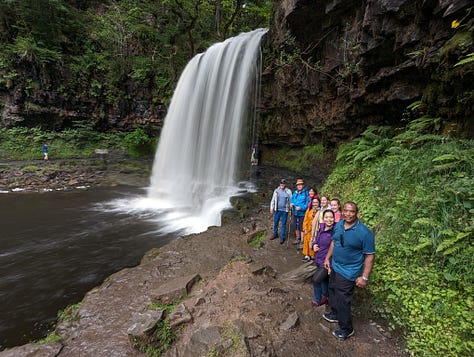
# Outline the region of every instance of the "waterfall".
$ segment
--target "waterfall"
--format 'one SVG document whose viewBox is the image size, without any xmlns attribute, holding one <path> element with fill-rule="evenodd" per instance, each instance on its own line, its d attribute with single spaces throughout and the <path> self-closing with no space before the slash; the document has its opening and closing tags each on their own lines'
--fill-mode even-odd
<svg viewBox="0 0 474 357">
<path fill-rule="evenodd" d="M 188 234 L 203 231 L 213 225 L 220 225 L 221 211 L 230 207 L 229 197 L 238 192 L 237 177 L 244 138 L 244 129 L 248 119 L 252 120 L 251 107 L 256 94 L 253 86 L 259 73 L 257 63 L 260 59 L 260 42 L 267 29 L 259 29 L 248 33 L 245 33 L 213 45 L 204 53 L 195 56 L 185 68 L 178 82 L 162 129 L 151 176 L 146 206 L 160 211 L 160 221 L 165 232 L 180 230 Z"/>
</svg>

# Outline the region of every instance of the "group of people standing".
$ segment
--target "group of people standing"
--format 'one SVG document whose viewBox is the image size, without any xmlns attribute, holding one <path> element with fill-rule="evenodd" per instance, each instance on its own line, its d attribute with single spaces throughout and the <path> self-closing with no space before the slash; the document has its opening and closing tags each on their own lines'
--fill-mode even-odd
<svg viewBox="0 0 474 357">
<path fill-rule="evenodd" d="M 287 186 L 287 181 L 282 179 L 279 186 L 274 190 L 270 205 L 270 212 L 273 216 L 273 233 L 269 239 L 273 240 L 279 238 L 281 245 L 294 233 L 295 240 L 291 243 L 297 245 L 303 256 L 303 261 L 316 264 L 316 270 L 312 278 L 314 297 L 311 304 L 315 307 L 329 305 L 330 311 L 323 314 L 323 318 L 330 323 L 339 323 L 339 329 L 334 330 L 333 335 L 339 339 L 345 340 L 354 334 L 351 315 L 351 305 L 355 286 L 363 288 L 367 285 L 374 262 L 375 252 L 374 234 L 358 218 L 358 205 L 351 201 L 346 202 L 341 210 L 341 205 L 339 200 L 335 198 L 331 199 L 325 195 L 319 196 L 316 189 L 305 187 L 304 179 L 298 178 L 295 183 L 296 189 L 292 192 Z M 290 223 L 287 228 L 288 218 Z"/>
</svg>

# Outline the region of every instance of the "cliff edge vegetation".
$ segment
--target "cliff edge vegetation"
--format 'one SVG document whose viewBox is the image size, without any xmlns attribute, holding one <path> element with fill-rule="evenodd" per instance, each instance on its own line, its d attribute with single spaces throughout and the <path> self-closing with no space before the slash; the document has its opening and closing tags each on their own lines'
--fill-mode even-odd
<svg viewBox="0 0 474 357">
<path fill-rule="evenodd" d="M 401 330 L 406 339 L 408 351 L 415 356 L 471 356 L 474 352 L 474 247 L 473 243 L 474 215 L 474 142 L 470 140 L 460 140 L 438 133 L 438 121 L 432 118 L 424 117 L 409 122 L 405 127 L 370 127 L 357 139 L 340 147 L 335 168 L 324 185 L 323 193 L 355 201 L 359 204 L 362 219 L 376 234 L 377 254 L 373 277 L 369 290 L 372 303 L 369 310 L 386 318 L 392 328 Z"/>
</svg>

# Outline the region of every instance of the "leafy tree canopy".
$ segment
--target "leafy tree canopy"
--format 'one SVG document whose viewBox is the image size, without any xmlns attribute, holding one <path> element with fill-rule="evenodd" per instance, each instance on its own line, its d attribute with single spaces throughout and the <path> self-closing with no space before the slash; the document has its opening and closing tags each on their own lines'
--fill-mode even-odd
<svg viewBox="0 0 474 357">
<path fill-rule="evenodd" d="M 133 95 L 129 88 L 146 88 L 157 101 L 166 102 L 182 69 L 192 56 L 203 51 L 213 43 L 245 31 L 268 26 L 271 4 L 268 0 L 121 0 L 99 1 L 64 0 L 0 0 L 0 88 L 25 87 L 33 82 L 37 88 L 58 88 L 66 96 L 90 98 L 95 97 L 114 104 L 118 99 Z"/>
</svg>

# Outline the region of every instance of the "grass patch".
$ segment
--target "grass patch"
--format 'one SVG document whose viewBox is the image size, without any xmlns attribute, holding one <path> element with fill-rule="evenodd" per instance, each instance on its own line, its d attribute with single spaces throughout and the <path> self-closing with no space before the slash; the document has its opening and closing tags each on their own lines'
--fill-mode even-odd
<svg viewBox="0 0 474 357">
<path fill-rule="evenodd" d="M 78 311 L 82 303 L 83 302 L 78 302 L 80 303 L 70 305 L 68 306 L 64 309 L 59 311 L 58 314 L 58 322 L 74 322 L 79 320 L 79 316 L 77 314 Z"/>
<path fill-rule="evenodd" d="M 223 325 L 221 333 L 221 340 L 217 346 L 213 346 L 207 354 L 207 357 L 220 357 L 240 355 L 247 355 L 247 350 L 244 342 L 244 338 L 241 332 L 232 327 L 230 323 Z"/>
<path fill-rule="evenodd" d="M 169 324 L 167 320 L 164 319 L 159 321 L 156 325 L 151 335 L 147 341 L 137 340 L 133 341 L 133 347 L 141 352 L 145 353 L 147 356 L 154 357 L 159 357 L 167 350 L 171 347 L 176 338 L 175 333 Z"/>
<path fill-rule="evenodd" d="M 78 321 L 79 317 L 77 313 L 80 307 L 82 302 L 70 305 L 63 309 L 59 311 L 57 315 L 58 319 L 57 323 L 53 327 L 59 323 L 64 322 L 72 323 Z M 41 344 L 45 344 L 59 342 L 62 340 L 62 336 L 55 331 L 53 331 L 44 338 L 35 342 Z"/>
<path fill-rule="evenodd" d="M 249 242 L 248 240 L 248 245 L 250 246 L 258 249 L 262 249 L 265 245 L 266 238 L 267 234 L 266 231 L 262 231 L 253 236 Z"/>
<path fill-rule="evenodd" d="M 37 341 L 36 342 L 36 343 L 41 344 L 46 344 L 60 342 L 62 339 L 62 337 L 58 334 L 55 332 L 53 332 L 49 334 L 44 338 Z"/>
<path fill-rule="evenodd" d="M 166 318 L 162 318 L 155 326 L 151 334 L 145 340 L 139 339 L 132 340 L 133 347 L 151 357 L 159 357 L 170 348 L 176 339 L 176 332 L 171 327 Z M 160 310 L 164 311 L 165 316 L 169 315 L 182 300 L 177 300 L 170 304 L 166 304 L 159 302 L 150 304 L 149 308 L 156 310 Z"/>
<path fill-rule="evenodd" d="M 154 310 L 162 310 L 166 312 L 166 314 L 168 314 L 172 312 L 181 302 L 181 300 L 178 300 L 174 301 L 170 304 L 166 304 L 159 302 L 153 302 L 149 304 L 149 307 Z"/>
</svg>

